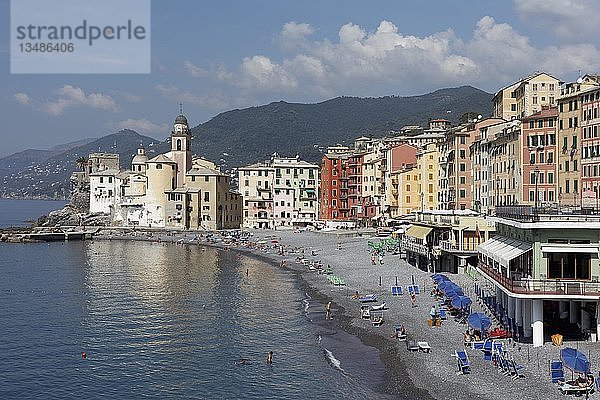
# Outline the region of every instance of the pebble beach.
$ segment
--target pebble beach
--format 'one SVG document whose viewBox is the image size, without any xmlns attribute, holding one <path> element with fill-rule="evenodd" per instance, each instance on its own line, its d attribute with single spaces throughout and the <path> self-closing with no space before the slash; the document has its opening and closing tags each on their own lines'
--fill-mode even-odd
<svg viewBox="0 0 600 400">
<path fill-rule="evenodd" d="M 436 302 L 430 294 L 433 284 L 430 274 L 413 267 L 397 255 L 387 254 L 383 257 L 383 264 L 372 265 L 368 242 L 381 240 L 368 234 L 342 230 L 329 232 L 291 231 L 252 231 L 248 241 L 232 242 L 219 235 L 206 236 L 192 233 L 155 233 L 148 235 L 138 231 L 134 234 L 105 231 L 98 238 L 149 240 L 165 243 L 207 245 L 245 253 L 271 261 L 276 266 L 297 275 L 311 294 L 324 304 L 331 302 L 332 323 L 347 332 L 360 338 L 363 343 L 378 349 L 386 370 L 381 393 L 409 399 L 528 399 L 538 398 L 551 399 L 564 399 L 557 386 L 551 382 L 549 375 L 549 360 L 559 360 L 560 348 L 546 342 L 542 348 L 535 348 L 530 344 L 505 341 L 510 357 L 523 366 L 524 377 L 517 379 L 505 375 L 489 361 L 484 361 L 481 350 L 466 349 L 471 367 L 471 374 L 459 375 L 454 351 L 464 349 L 463 337 L 466 327 L 450 317 L 438 327 L 428 326 L 429 310 Z M 380 326 L 373 326 L 371 321 L 360 318 L 360 302 L 352 297 L 356 293 L 377 295 L 378 303 L 385 302 L 384 321 Z M 431 353 L 407 351 L 406 342 L 399 342 L 394 335 L 394 327 L 397 323 L 405 326 L 409 340 L 429 342 Z M 562 346 L 575 347 L 589 357 L 594 375 L 600 366 L 600 354 L 597 343 L 579 342 L 565 342 Z M 478 301 L 474 291 L 475 280 L 469 276 L 448 274 L 473 300 L 472 311 L 486 311 Z M 297 260 L 303 257 L 309 262 L 320 262 L 325 268 L 328 264 L 335 275 L 345 280 L 343 286 L 333 286 L 325 275 L 311 269 Z M 405 288 L 414 282 L 421 288 L 414 308 Z M 402 296 L 392 296 L 390 288 L 397 284 L 405 289 Z M 565 369 L 565 377 L 570 380 L 571 372 Z"/>
</svg>

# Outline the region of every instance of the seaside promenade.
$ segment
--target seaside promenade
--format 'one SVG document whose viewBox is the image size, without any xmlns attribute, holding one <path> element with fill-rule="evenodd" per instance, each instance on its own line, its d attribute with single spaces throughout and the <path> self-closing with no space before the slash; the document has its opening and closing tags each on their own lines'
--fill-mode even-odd
<svg viewBox="0 0 600 400">
<path fill-rule="evenodd" d="M 350 231 L 329 232 L 253 231 L 249 241 L 241 243 L 229 243 L 217 234 L 208 241 L 191 233 L 176 233 L 170 236 L 155 233 L 147 240 L 160 240 L 164 242 L 203 244 L 252 253 L 272 260 L 278 267 L 283 259 L 287 262 L 285 268 L 298 275 L 311 288 L 323 296 L 323 305 L 332 300 L 331 312 L 333 319 L 343 329 L 361 338 L 364 343 L 378 348 L 386 368 L 386 386 L 383 391 L 405 398 L 466 399 L 564 399 L 556 385 L 551 383 L 549 375 L 549 360 L 560 360 L 559 349 L 548 342 L 542 348 L 533 348 L 531 344 L 505 342 L 510 355 L 519 364 L 524 365 L 524 378 L 514 380 L 503 374 L 490 361 L 484 361 L 481 350 L 467 349 L 472 371 L 467 375 L 457 375 L 457 364 L 453 352 L 464 349 L 463 334 L 467 328 L 450 318 L 439 327 L 428 327 L 429 311 L 435 301 L 429 294 L 434 285 L 429 274 L 413 267 L 395 255 L 387 254 L 383 259 L 383 264 L 372 265 L 367 240 L 378 241 L 375 237 L 347 235 Z M 377 294 L 378 304 L 385 301 L 384 323 L 377 328 L 359 316 L 360 302 L 351 296 L 357 291 L 361 294 Z M 427 341 L 432 349 L 430 353 L 407 351 L 406 344 L 392 337 L 394 324 L 404 324 L 409 340 Z M 327 276 L 308 269 L 304 264 L 296 262 L 296 258 L 304 256 L 308 261 L 320 261 L 324 267 L 331 266 L 334 274 L 344 279 L 346 286 L 335 286 L 328 282 Z M 450 275 L 451 280 L 462 287 L 465 293 L 473 299 L 472 311 L 484 311 L 476 300 L 473 278 L 466 275 Z M 589 357 L 595 376 L 600 366 L 600 354 L 597 343 L 564 343 L 577 348 Z M 416 307 L 412 307 L 406 288 L 414 280 L 422 289 L 416 300 Z M 397 282 L 398 286 L 403 286 L 405 294 L 401 296 L 391 296 L 391 287 Z M 571 372 L 565 369 L 565 377 L 570 380 Z M 144 240 L 141 233 L 137 233 L 137 239 Z M 285 254 L 279 254 L 282 247 Z"/>
</svg>

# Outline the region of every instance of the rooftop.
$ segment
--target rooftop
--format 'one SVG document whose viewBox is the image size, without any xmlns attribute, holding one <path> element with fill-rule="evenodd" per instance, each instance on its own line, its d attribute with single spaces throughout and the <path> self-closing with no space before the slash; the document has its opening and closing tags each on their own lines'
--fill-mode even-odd
<svg viewBox="0 0 600 400">
<path fill-rule="evenodd" d="M 600 214 L 595 210 L 589 212 L 580 210 L 549 208 L 536 208 L 532 206 L 518 205 L 512 206 L 500 206 L 496 207 L 496 215 L 489 218 L 493 221 L 523 229 L 600 229 Z"/>
</svg>

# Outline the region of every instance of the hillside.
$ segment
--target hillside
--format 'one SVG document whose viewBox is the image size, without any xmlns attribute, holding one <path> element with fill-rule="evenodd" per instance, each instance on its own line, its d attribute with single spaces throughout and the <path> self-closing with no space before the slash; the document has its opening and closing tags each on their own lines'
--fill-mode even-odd
<svg viewBox="0 0 600 400">
<path fill-rule="evenodd" d="M 269 158 L 275 152 L 285 156 L 298 155 L 306 160 L 319 163 L 325 147 L 336 144 L 351 144 L 356 137 L 366 135 L 376 137 L 388 135 L 391 130 L 398 130 L 407 125 L 426 125 L 429 118 L 445 118 L 456 124 L 461 115 L 467 112 L 490 115 L 492 95 L 470 86 L 457 88 L 443 89 L 425 95 L 409 97 L 392 96 L 376 98 L 341 97 L 314 104 L 305 104 L 277 102 L 266 105 L 221 113 L 205 123 L 192 128 L 193 139 L 192 148 L 194 153 L 215 161 L 227 170 Z M 161 142 L 128 129 L 95 140 L 91 139 L 56 147 L 49 150 L 28 150 L 0 159 L 0 174 L 3 184 L 0 190 L 0 197 L 37 198 L 67 198 L 70 191 L 69 176 L 77 169 L 76 159 L 94 152 L 117 152 L 120 156 L 122 167 L 127 167 L 139 144 L 143 143 L 150 157 L 169 150 L 168 142 Z"/>
<path fill-rule="evenodd" d="M 350 144 L 354 138 L 364 135 L 378 137 L 387 135 L 390 130 L 399 130 L 406 125 L 426 125 L 429 118 L 446 118 L 456 124 L 461 115 L 470 111 L 486 116 L 491 113 L 491 102 L 493 95 L 469 86 L 443 89 L 425 95 L 410 97 L 398 97 L 392 96 L 377 98 L 340 97 L 316 104 L 303 104 L 279 102 L 266 105 L 221 113 L 205 123 L 193 128 L 193 150 L 197 153 L 218 161 L 222 158 L 221 164 L 227 167 L 234 167 L 255 162 L 269 157 L 275 152 L 285 155 L 298 155 L 310 161 L 318 162 L 322 155 L 318 148 L 341 143 Z"/>
<path fill-rule="evenodd" d="M 154 148 L 161 145 L 155 139 L 142 135 L 130 130 L 124 130 L 73 148 L 66 146 L 67 151 L 47 150 L 40 155 L 40 160 L 28 162 L 18 171 L 10 171 L 2 176 L 3 183 L 0 193 L 0 197 L 9 198 L 68 198 L 70 191 L 70 176 L 73 171 L 77 170 L 76 161 L 81 156 L 85 157 L 92 152 L 115 152 L 119 154 L 122 167 L 127 167 L 141 142 L 145 145 L 149 156 L 158 151 Z M 14 159 L 16 154 L 0 159 L 0 165 L 4 164 L 6 159 Z M 166 145 L 163 143 L 159 151 L 165 151 Z M 52 153 L 48 158 L 48 152 Z"/>
</svg>

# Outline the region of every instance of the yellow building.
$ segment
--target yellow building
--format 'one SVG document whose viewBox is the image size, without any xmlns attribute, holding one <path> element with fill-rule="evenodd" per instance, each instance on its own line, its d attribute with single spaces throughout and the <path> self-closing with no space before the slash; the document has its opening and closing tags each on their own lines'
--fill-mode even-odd
<svg viewBox="0 0 600 400">
<path fill-rule="evenodd" d="M 438 198 L 437 194 L 439 189 L 439 155 L 437 143 L 427 143 L 417 153 L 418 188 L 420 207 L 421 210 L 435 210 L 438 206 Z"/>
<path fill-rule="evenodd" d="M 562 82 L 549 74 L 542 72 L 538 72 L 520 80 L 499 90 L 495 95 L 493 99 L 493 117 L 509 120 L 523 118 L 541 110 L 541 106 L 555 106 L 560 94 L 560 86 Z"/>
<path fill-rule="evenodd" d="M 420 210 L 421 204 L 421 198 L 419 189 L 421 185 L 418 178 L 419 174 L 418 169 L 414 166 L 409 166 L 404 169 L 396 172 L 392 178 L 392 184 L 394 184 L 394 180 L 396 180 L 397 184 L 393 186 L 397 187 L 397 216 L 405 216 Z"/>
</svg>

